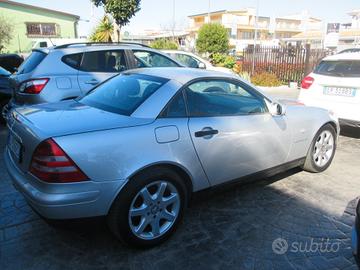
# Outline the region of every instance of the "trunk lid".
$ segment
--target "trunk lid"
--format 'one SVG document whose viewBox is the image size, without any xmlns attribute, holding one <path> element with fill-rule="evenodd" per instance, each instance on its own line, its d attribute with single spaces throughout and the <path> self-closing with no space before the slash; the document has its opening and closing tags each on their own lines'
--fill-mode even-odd
<svg viewBox="0 0 360 270">
<path fill-rule="evenodd" d="M 16 155 L 14 150 L 11 153 L 12 157 L 22 171 L 28 171 L 32 156 L 32 154 L 39 143 L 46 139 L 56 137 L 88 132 L 143 125 L 152 123 L 154 119 L 133 118 L 133 117 L 121 115 L 100 110 L 80 103 L 76 101 L 65 101 L 63 102 L 37 105 L 33 106 L 16 108 L 11 114 L 8 121 L 9 134 L 8 149 L 10 144 L 20 144 L 12 149 L 21 147 L 20 155 Z"/>
</svg>

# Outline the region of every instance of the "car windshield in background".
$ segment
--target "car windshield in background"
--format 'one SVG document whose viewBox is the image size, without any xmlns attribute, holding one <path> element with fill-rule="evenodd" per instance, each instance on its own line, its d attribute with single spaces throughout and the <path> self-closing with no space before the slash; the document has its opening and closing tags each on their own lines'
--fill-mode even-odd
<svg viewBox="0 0 360 270">
<path fill-rule="evenodd" d="M 39 51 L 33 51 L 30 55 L 22 64 L 19 68 L 17 73 L 19 74 L 23 74 L 28 73 L 34 70 L 41 62 L 44 58 L 45 58 L 46 54 Z"/>
<path fill-rule="evenodd" d="M 317 67 L 314 72 L 314 73 L 322 75 L 336 76 L 341 77 L 360 77 L 360 61 L 348 60 L 341 60 L 339 61 L 322 61 Z"/>
<path fill-rule="evenodd" d="M 129 116 L 147 99 L 158 89 L 168 81 L 167 79 L 146 75 L 138 74 L 121 74 L 100 85 L 86 96 L 78 100 L 80 103 L 94 107 L 102 110 L 120 114 Z"/>
</svg>

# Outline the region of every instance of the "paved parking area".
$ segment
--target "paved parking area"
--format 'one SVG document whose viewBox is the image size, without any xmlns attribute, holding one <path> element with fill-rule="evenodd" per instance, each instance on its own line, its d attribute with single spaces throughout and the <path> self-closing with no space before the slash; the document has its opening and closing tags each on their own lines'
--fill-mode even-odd
<svg viewBox="0 0 360 270">
<path fill-rule="evenodd" d="M 62 224 L 61 228 L 54 228 L 38 217 L 27 205 L 23 198 L 11 185 L 10 180 L 5 170 L 2 156 L 0 156 L 0 269 L 154 269 L 353 269 L 357 269 L 350 247 L 350 232 L 354 217 L 355 205 L 360 192 L 359 184 L 360 178 L 359 160 L 360 156 L 360 141 L 357 134 L 349 132 L 350 137 L 341 136 L 333 165 L 323 174 L 311 174 L 296 169 L 269 179 L 261 179 L 255 183 L 199 194 L 188 210 L 183 223 L 175 235 L 163 245 L 149 250 L 132 250 L 122 245 L 110 234 L 102 218 L 78 221 Z M 7 132 L 0 126 L 0 151 L 3 152 Z"/>
</svg>

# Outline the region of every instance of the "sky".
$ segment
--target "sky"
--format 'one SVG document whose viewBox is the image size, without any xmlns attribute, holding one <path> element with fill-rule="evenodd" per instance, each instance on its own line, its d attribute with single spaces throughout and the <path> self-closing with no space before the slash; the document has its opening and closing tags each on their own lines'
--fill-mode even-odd
<svg viewBox="0 0 360 270">
<path fill-rule="evenodd" d="M 235 10 L 248 7 L 256 7 L 259 2 L 259 15 L 264 16 L 282 16 L 300 13 L 302 11 L 307 10 L 311 15 L 319 18 L 326 22 L 350 22 L 350 17 L 346 13 L 354 9 L 360 9 L 360 0 L 267 0 L 210 0 L 210 10 L 213 11 L 226 9 L 227 10 Z M 183 30 L 188 24 L 187 16 L 189 15 L 208 12 L 209 6 L 209 0 L 141 0 L 141 9 L 124 29 L 132 34 L 138 33 L 144 30 L 155 29 L 169 29 L 173 19 L 173 5 L 175 2 L 175 15 L 176 29 Z M 79 15 L 83 21 L 79 21 L 79 36 L 85 36 L 89 35 L 103 14 L 103 8 L 98 8 L 92 9 L 90 0 L 13 0 L 15 1 L 57 10 Z"/>
</svg>

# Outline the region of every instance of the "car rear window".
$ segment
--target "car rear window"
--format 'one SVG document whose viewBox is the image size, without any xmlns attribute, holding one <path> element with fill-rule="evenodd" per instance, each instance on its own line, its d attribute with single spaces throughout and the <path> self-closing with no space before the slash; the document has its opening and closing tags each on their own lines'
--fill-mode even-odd
<svg viewBox="0 0 360 270">
<path fill-rule="evenodd" d="M 33 51 L 30 55 L 21 65 L 18 70 L 18 74 L 22 74 L 32 72 L 41 62 L 46 56 L 46 54 L 42 52 L 38 51 Z"/>
<path fill-rule="evenodd" d="M 75 69 L 79 69 L 79 68 L 82 58 L 83 53 L 78 53 L 74 54 L 66 55 L 62 57 L 62 61 L 69 66 Z"/>
<path fill-rule="evenodd" d="M 360 61 L 354 60 L 342 60 L 340 61 L 322 61 L 317 67 L 314 72 L 314 73 L 322 75 L 334 76 L 339 77 L 360 77 Z"/>
<path fill-rule="evenodd" d="M 102 110 L 120 114 L 129 116 L 146 100 L 163 85 L 169 80 L 163 78 L 140 74 L 120 74 L 105 82 L 97 87 L 86 96 L 78 100 L 80 103 L 94 107 Z"/>
</svg>

